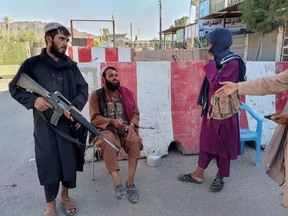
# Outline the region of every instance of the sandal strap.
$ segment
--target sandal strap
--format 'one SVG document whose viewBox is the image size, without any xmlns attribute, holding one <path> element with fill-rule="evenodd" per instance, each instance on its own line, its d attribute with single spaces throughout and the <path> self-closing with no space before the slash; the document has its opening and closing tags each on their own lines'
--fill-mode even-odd
<svg viewBox="0 0 288 216">
<path fill-rule="evenodd" d="M 219 178 L 215 178 L 212 184 L 211 183 L 211 187 L 210 187 L 212 191 L 220 191 L 223 187 L 224 185 L 224 181 Z"/>
</svg>

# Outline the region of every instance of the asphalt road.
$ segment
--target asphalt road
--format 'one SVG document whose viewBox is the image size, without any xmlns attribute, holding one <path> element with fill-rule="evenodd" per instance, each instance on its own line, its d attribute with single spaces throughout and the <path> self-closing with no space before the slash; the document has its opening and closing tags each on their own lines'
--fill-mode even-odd
<svg viewBox="0 0 288 216">
<path fill-rule="evenodd" d="M 205 182 L 200 185 L 180 182 L 176 179 L 178 174 L 192 171 L 196 167 L 198 155 L 183 155 L 172 146 L 169 150 L 169 155 L 162 157 L 160 167 L 147 167 L 145 158 L 139 161 L 135 182 L 141 198 L 137 204 L 130 203 L 128 199 L 118 200 L 115 197 L 110 176 L 107 173 L 103 161 L 95 162 L 95 181 L 91 181 L 92 173 L 92 163 L 85 163 L 84 172 L 78 173 L 78 188 L 71 190 L 71 195 L 76 201 L 78 205 L 78 215 L 121 216 L 146 216 L 150 215 L 171 216 L 205 216 L 255 216 L 283 216 L 288 215 L 288 210 L 282 204 L 282 190 L 271 179 L 266 176 L 263 164 L 258 167 L 254 167 L 255 155 L 255 150 L 250 147 L 246 147 L 244 155 L 239 156 L 238 160 L 231 162 L 231 178 L 225 179 L 225 185 L 222 191 L 218 193 L 210 192 L 209 187 L 216 173 L 216 166 L 213 161 L 205 173 Z M 45 204 L 44 192 L 38 181 L 34 156 L 32 113 L 12 99 L 7 91 L 0 91 L 0 135 L 1 139 L 0 146 L 0 174 L 0 216 L 12 216 L 17 215 L 26 216 L 43 215 Z M 127 161 L 120 161 L 121 175 L 124 183 L 127 172 Z M 64 214 L 57 197 L 58 216 Z M 261 152 L 261 160 L 263 159 L 265 152 Z"/>
</svg>

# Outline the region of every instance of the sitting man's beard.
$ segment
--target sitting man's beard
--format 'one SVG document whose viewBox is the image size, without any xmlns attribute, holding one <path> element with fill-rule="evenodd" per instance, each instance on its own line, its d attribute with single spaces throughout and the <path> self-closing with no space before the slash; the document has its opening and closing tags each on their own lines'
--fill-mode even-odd
<svg viewBox="0 0 288 216">
<path fill-rule="evenodd" d="M 65 53 L 62 53 L 58 51 L 56 45 L 55 46 L 54 42 L 52 42 L 52 45 L 50 49 L 50 52 L 55 56 L 62 59 L 65 57 Z"/>
<path fill-rule="evenodd" d="M 118 90 L 120 86 L 120 82 L 118 81 L 117 83 L 113 83 L 109 81 L 106 79 L 105 81 L 105 85 L 107 89 L 113 91 Z"/>
</svg>

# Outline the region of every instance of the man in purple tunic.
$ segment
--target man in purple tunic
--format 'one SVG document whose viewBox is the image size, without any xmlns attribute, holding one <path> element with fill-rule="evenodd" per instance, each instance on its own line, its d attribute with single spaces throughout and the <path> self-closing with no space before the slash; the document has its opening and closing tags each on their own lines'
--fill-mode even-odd
<svg viewBox="0 0 288 216">
<path fill-rule="evenodd" d="M 223 28 L 219 28 L 209 33 L 208 37 L 209 45 L 208 47 L 209 51 L 205 53 L 204 57 L 207 62 L 204 67 L 205 75 L 201 88 L 197 103 L 202 106 L 202 122 L 200 136 L 200 149 L 198 162 L 198 166 L 194 172 L 186 174 L 181 174 L 178 176 L 178 180 L 186 182 L 191 182 L 199 184 L 204 181 L 204 172 L 212 159 L 216 159 L 218 169 L 214 180 L 210 188 L 214 192 L 220 191 L 224 185 L 223 177 L 229 177 L 230 173 L 230 159 L 237 159 L 237 156 L 240 152 L 240 141 L 238 117 L 237 113 L 232 116 L 232 117 L 224 119 L 208 119 L 211 97 L 220 86 L 219 82 L 228 81 L 237 82 L 245 80 L 245 74 L 246 68 L 244 63 L 240 56 L 231 52 L 230 47 L 232 44 L 232 35 L 230 31 Z"/>
</svg>

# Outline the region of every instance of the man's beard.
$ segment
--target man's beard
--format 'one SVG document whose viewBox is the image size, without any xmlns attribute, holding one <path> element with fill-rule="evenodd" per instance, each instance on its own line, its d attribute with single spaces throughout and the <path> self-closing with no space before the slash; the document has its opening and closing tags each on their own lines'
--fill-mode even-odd
<svg viewBox="0 0 288 216">
<path fill-rule="evenodd" d="M 116 83 L 111 82 L 106 79 L 105 80 L 105 85 L 107 89 L 113 91 L 118 90 L 120 86 L 120 82 L 119 81 Z"/>
<path fill-rule="evenodd" d="M 55 41 L 52 41 L 52 45 L 50 49 L 50 52 L 55 56 L 62 59 L 63 58 L 65 57 L 65 53 L 59 52 L 57 47 L 54 42 Z"/>
</svg>

